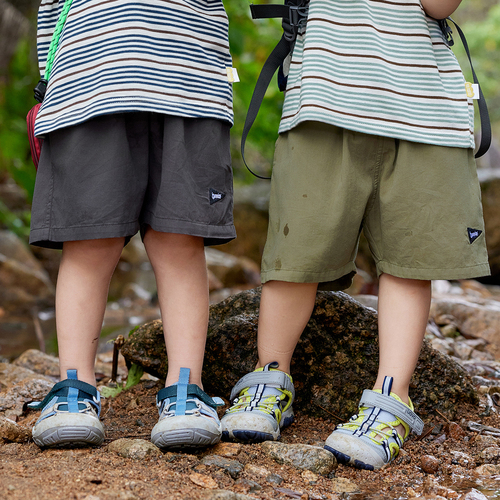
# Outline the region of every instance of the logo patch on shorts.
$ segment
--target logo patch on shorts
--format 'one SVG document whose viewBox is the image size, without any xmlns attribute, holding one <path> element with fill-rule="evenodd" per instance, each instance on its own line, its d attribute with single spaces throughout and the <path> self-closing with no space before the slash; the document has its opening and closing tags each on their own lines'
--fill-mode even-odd
<svg viewBox="0 0 500 500">
<path fill-rule="evenodd" d="M 482 234 L 482 230 L 477 229 L 467 228 L 468 235 L 470 244 L 471 244 Z"/>
<path fill-rule="evenodd" d="M 209 199 L 210 205 L 211 205 L 222 200 L 226 195 L 225 193 L 219 191 L 212 188 L 210 188 L 209 191 Z"/>
</svg>

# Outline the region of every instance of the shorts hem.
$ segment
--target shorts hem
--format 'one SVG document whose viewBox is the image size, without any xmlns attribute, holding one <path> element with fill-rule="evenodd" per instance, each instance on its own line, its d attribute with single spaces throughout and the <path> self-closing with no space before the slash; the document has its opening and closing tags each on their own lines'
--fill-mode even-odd
<svg viewBox="0 0 500 500">
<path fill-rule="evenodd" d="M 356 272 L 356 267 L 354 263 L 350 263 L 334 271 L 326 272 L 303 271 L 286 269 L 277 269 L 261 270 L 261 281 L 263 284 L 271 280 L 299 283 L 323 283 L 336 281 L 351 273 Z"/>
<path fill-rule="evenodd" d="M 220 226 L 209 224 L 203 224 L 190 221 L 162 219 L 152 216 L 146 216 L 142 223 L 150 226 L 153 230 L 162 232 L 180 234 L 184 234 L 192 236 L 204 238 L 204 242 L 205 246 L 217 245 L 226 243 L 236 238 L 236 231 L 233 223 L 227 224 Z"/>
<path fill-rule="evenodd" d="M 30 231 L 29 244 L 47 248 L 62 249 L 63 243 L 67 241 L 76 241 L 124 237 L 127 238 L 132 236 L 139 231 L 139 224 L 135 222 L 100 225 L 94 226 L 75 226 L 67 228 L 45 228 L 33 229 Z"/>
<path fill-rule="evenodd" d="M 435 269 L 424 269 L 403 267 L 382 261 L 377 263 L 377 272 L 378 276 L 383 273 L 389 274 L 401 278 L 409 279 L 432 280 L 445 280 L 472 279 L 491 275 L 490 267 L 488 263 L 483 263 L 468 267 L 448 269 L 437 268 Z"/>
</svg>

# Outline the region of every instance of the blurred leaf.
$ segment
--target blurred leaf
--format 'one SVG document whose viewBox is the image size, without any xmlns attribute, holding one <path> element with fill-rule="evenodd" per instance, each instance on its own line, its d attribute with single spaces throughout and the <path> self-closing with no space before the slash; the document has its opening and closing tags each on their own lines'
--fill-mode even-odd
<svg viewBox="0 0 500 500">
<path fill-rule="evenodd" d="M 142 367 L 136 364 L 132 364 L 128 372 L 127 380 L 124 386 L 119 384 L 115 387 L 104 386 L 99 389 L 102 396 L 106 398 L 111 397 L 115 397 L 123 391 L 127 390 L 138 384 L 144 372 Z"/>
</svg>

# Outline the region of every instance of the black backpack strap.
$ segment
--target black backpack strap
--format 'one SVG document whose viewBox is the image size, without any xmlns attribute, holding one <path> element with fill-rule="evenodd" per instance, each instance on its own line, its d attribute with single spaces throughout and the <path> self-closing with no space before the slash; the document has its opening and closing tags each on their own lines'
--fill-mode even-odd
<svg viewBox="0 0 500 500">
<path fill-rule="evenodd" d="M 270 177 L 261 176 L 252 171 L 247 165 L 244 154 L 245 144 L 247 136 L 256 118 L 268 87 L 273 76 L 284 60 L 290 51 L 290 43 L 285 38 L 284 34 L 266 61 L 259 76 L 249 105 L 243 129 L 241 141 L 241 153 L 243 161 L 248 170 L 255 176 L 262 179 L 270 179 Z"/>
<path fill-rule="evenodd" d="M 286 0 L 284 5 L 270 4 L 258 5 L 250 4 L 253 19 L 280 17 L 283 19 L 282 26 L 284 31 L 282 37 L 269 56 L 264 65 L 259 76 L 250 102 L 243 129 L 241 143 L 241 153 L 243 161 L 248 170 L 255 176 L 261 179 L 270 179 L 270 177 L 261 176 L 252 171 L 247 165 L 244 154 L 246 139 L 259 111 L 262 102 L 268 87 L 275 72 L 283 63 L 288 54 L 293 50 L 293 46 L 299 30 L 307 16 L 308 4 L 309 0 Z"/>
<path fill-rule="evenodd" d="M 491 125 L 488 111 L 485 99 L 483 94 L 476 74 L 474 70 L 467 42 L 464 33 L 455 21 L 450 17 L 438 21 L 446 41 L 449 46 L 453 46 L 452 30 L 447 23 L 448 20 L 454 24 L 461 39 L 469 61 L 474 83 L 477 84 L 479 91 L 478 107 L 479 109 L 481 129 L 481 138 L 479 148 L 475 154 L 475 158 L 478 158 L 484 155 L 488 150 L 491 144 Z"/>
</svg>

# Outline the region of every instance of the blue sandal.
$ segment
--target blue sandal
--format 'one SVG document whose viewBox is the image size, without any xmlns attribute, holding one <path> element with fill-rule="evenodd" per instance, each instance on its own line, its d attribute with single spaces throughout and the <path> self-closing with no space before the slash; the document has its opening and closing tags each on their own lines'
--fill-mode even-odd
<svg viewBox="0 0 500 500">
<path fill-rule="evenodd" d="M 77 379 L 77 370 L 67 370 L 67 379 L 56 384 L 42 401 L 38 403 L 29 403 L 28 408 L 36 410 L 42 409 L 41 415 L 33 427 L 32 436 L 35 443 L 41 447 L 59 447 L 100 445 L 104 439 L 104 429 L 99 419 L 101 406 L 100 401 L 100 392 L 93 386 Z"/>
<path fill-rule="evenodd" d="M 220 441 L 222 431 L 216 408 L 225 404 L 221 398 L 211 398 L 195 384 L 189 384 L 190 369 L 181 367 L 178 383 L 161 389 L 157 395 L 157 406 L 159 410 L 159 421 L 152 430 L 151 439 L 154 444 L 162 449 L 196 448 L 213 445 Z"/>
</svg>

